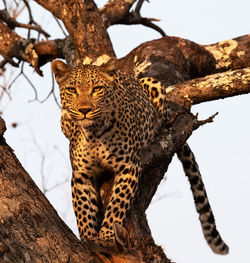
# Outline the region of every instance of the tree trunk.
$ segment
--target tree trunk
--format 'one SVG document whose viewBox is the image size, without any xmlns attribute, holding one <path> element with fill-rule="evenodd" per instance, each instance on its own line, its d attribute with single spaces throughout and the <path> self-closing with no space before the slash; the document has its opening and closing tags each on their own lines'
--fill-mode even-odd
<svg viewBox="0 0 250 263">
<path fill-rule="evenodd" d="M 2 134 L 4 130 L 4 121 L 0 118 L 0 129 L 1 133 L 0 138 L 0 206 L 1 210 L 0 217 L 0 262 L 12 263 L 31 262 L 97 262 L 94 255 L 82 245 L 78 239 L 59 217 L 54 209 L 24 169 L 16 157 L 12 150 L 7 144 Z"/>
</svg>

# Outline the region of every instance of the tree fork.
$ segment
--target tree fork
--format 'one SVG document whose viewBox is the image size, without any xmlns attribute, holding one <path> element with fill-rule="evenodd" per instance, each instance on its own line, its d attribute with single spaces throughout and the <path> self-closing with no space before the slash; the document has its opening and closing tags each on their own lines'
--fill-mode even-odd
<svg viewBox="0 0 250 263">
<path fill-rule="evenodd" d="M 43 0 L 37 0 L 35 1 L 52 13 L 58 18 L 62 20 L 68 32 L 74 46 L 76 53 L 76 61 L 83 61 L 86 65 L 94 62 L 99 58 L 101 64 L 108 61 L 109 57 L 114 57 L 115 55 L 110 39 L 105 26 L 101 17 L 100 13 L 95 4 L 94 1 L 90 0 L 83 1 L 79 0 L 72 1 L 64 0 L 55 0 L 51 1 Z"/>
</svg>

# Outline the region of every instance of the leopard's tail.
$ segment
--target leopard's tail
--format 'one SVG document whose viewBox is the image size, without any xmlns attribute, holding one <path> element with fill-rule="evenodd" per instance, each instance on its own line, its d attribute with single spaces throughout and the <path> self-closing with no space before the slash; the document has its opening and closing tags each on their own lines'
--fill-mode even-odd
<svg viewBox="0 0 250 263">
<path fill-rule="evenodd" d="M 206 192 L 199 169 L 198 165 L 192 152 L 188 145 L 184 144 L 180 151 L 177 153 L 178 157 L 182 163 L 185 173 L 190 183 L 195 203 L 196 209 L 199 214 L 199 217 L 204 235 L 205 238 L 208 244 L 214 253 L 221 254 L 227 254 L 229 250 L 228 246 L 225 244 L 217 230 L 214 217 L 208 199 Z"/>
</svg>

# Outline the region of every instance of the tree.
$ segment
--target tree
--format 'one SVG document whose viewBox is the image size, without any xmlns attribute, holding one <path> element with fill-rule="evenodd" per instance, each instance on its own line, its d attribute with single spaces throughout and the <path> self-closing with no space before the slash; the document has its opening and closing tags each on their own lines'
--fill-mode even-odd
<svg viewBox="0 0 250 263">
<path fill-rule="evenodd" d="M 249 49 L 249 35 L 214 45 L 202 46 L 181 38 L 165 36 L 164 32 L 153 23 L 154 19 L 148 19 L 140 17 L 140 8 L 144 1 L 138 1 L 134 11 L 129 11 L 135 1 L 118 0 L 109 2 L 98 11 L 93 1 L 38 1 L 38 3 L 62 21 L 68 32 L 68 36 L 63 39 L 58 39 L 42 41 L 22 37 L 13 31 L 19 26 L 35 30 L 48 37 L 47 33 L 34 21 L 28 2 L 23 1 L 29 11 L 30 17 L 30 23 L 25 25 L 18 23 L 15 18 L 10 16 L 8 7 L 0 12 L 0 34 L 1 38 L 0 53 L 4 58 L 2 67 L 8 63 L 19 68 L 20 62 L 29 62 L 38 74 L 42 74 L 40 67 L 55 58 L 65 58 L 69 66 L 78 60 L 99 65 L 106 62 L 115 55 L 107 30 L 109 26 L 116 24 L 141 24 L 154 28 L 163 35 L 160 39 L 144 43 L 133 50 L 126 56 L 116 61 L 116 68 L 139 77 L 152 76 L 162 81 L 166 86 L 169 97 L 178 114 L 168 134 L 168 148 L 161 147 L 158 142 L 144 156 L 145 165 L 142 182 L 125 226 L 130 235 L 131 246 L 141 252 L 135 255 L 133 250 L 103 251 L 94 245 L 87 247 L 82 245 L 57 216 L 55 212 L 21 166 L 2 136 L 4 132 L 4 123 L 0 124 L 1 138 L 0 158 L 1 178 L 1 209 L 0 252 L 3 260 L 7 262 L 37 262 L 42 255 L 45 262 L 81 262 L 102 261 L 109 262 L 105 255 L 109 254 L 118 263 L 118 257 L 134 260 L 142 255 L 145 262 L 168 262 L 161 248 L 155 245 L 150 232 L 145 215 L 145 211 L 168 167 L 173 155 L 192 133 L 196 129 L 201 125 L 213 120 L 200 121 L 187 111 L 194 105 L 203 102 L 248 93 L 250 88 Z M 21 73 L 26 74 L 22 69 Z"/>
</svg>

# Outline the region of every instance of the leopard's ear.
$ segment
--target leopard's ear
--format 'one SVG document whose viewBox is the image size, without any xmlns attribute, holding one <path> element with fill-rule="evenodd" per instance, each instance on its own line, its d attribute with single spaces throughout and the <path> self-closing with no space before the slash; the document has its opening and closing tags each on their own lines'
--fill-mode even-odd
<svg viewBox="0 0 250 263">
<path fill-rule="evenodd" d="M 117 59 L 113 57 L 114 58 L 110 58 L 110 60 L 106 63 L 100 66 L 101 71 L 104 76 L 108 79 L 110 80 L 108 81 L 113 81 L 114 74 L 116 69 L 116 63 Z"/>
<path fill-rule="evenodd" d="M 117 59 L 115 57 L 111 57 L 108 61 L 108 62 L 102 65 L 101 64 L 101 68 L 103 71 L 110 72 L 114 71 L 116 69 L 116 65 Z"/>
<path fill-rule="evenodd" d="M 70 67 L 66 64 L 63 62 L 59 60 L 54 60 L 51 65 L 52 72 L 54 73 L 56 80 L 59 85 L 64 81 L 70 71 Z"/>
</svg>

